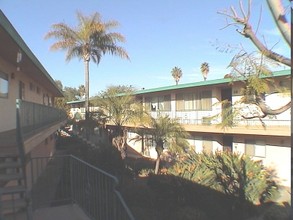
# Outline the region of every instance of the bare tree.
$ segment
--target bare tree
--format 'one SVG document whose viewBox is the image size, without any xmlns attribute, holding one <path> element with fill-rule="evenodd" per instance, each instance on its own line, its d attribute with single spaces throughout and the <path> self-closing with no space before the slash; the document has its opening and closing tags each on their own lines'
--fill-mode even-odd
<svg viewBox="0 0 293 220">
<path fill-rule="evenodd" d="M 238 61 L 244 58 L 250 60 L 250 63 L 254 62 L 255 69 L 249 71 L 255 73 L 256 76 L 260 76 L 260 72 L 261 73 L 267 74 L 267 69 L 264 64 L 264 57 L 277 62 L 285 65 L 291 67 L 291 59 L 281 54 L 277 53 L 271 49 L 266 46 L 266 44 L 261 41 L 254 30 L 250 22 L 251 14 L 251 5 L 252 0 L 248 1 L 247 9 L 245 11 L 242 0 L 239 3 L 239 9 L 240 13 L 237 12 L 235 8 L 232 5 L 229 10 L 217 12 L 227 17 L 229 22 L 228 22 L 226 27 L 234 25 L 241 26 L 243 30 L 236 29 L 236 31 L 245 37 L 251 40 L 251 41 L 256 47 L 260 53 L 261 61 L 255 67 L 255 56 L 252 60 L 251 54 L 243 52 L 236 55 L 233 59 L 230 65 L 234 70 L 242 75 L 247 73 L 241 70 L 237 69 L 238 65 L 235 65 L 242 62 Z M 285 10 L 280 0 L 267 0 L 267 3 L 278 28 L 289 47 L 291 47 L 291 26 L 286 17 Z M 281 113 L 287 110 L 291 107 L 291 101 L 287 104 L 283 106 L 278 109 L 271 109 L 266 103 L 263 97 L 263 91 L 261 92 L 257 90 L 257 86 L 253 86 L 247 79 L 246 84 L 246 93 L 253 93 L 255 98 L 251 103 L 256 105 L 261 110 L 262 114 L 260 115 L 254 115 L 247 117 L 242 115 L 242 117 L 247 119 L 254 118 L 263 118 L 269 115 L 276 115 Z M 265 83 L 264 81 L 260 81 L 261 83 Z"/>
</svg>

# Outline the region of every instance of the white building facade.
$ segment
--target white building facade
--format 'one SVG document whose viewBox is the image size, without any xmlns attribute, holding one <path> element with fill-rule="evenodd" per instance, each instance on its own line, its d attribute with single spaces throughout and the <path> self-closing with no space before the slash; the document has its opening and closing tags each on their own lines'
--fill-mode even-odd
<svg viewBox="0 0 293 220">
<path fill-rule="evenodd" d="M 261 114 L 255 105 L 244 105 L 239 102 L 242 97 L 241 92 L 243 85 L 239 80 L 232 83 L 230 78 L 223 79 L 206 81 L 142 90 L 135 93 L 136 97 L 140 100 L 155 118 L 159 115 L 168 115 L 172 118 L 176 118 L 190 134 L 188 141 L 193 148 L 198 152 L 205 151 L 210 152 L 214 152 L 218 150 L 227 150 L 249 155 L 256 160 L 261 160 L 265 166 L 270 167 L 276 170 L 282 185 L 290 187 L 291 183 L 291 108 L 282 113 L 274 116 L 267 116 L 259 120 L 259 118 L 247 119 L 243 119 L 241 115 Z M 290 94 L 278 93 L 271 87 L 271 93 L 266 96 L 265 100 L 271 109 L 276 109 L 288 103 L 291 99 Z M 285 71 L 274 72 L 271 78 L 278 87 L 286 87 L 288 92 L 291 88 L 290 70 L 283 70 Z M 220 125 L 224 117 L 228 117 L 232 115 L 223 111 L 228 106 L 222 103 L 225 99 L 231 103 L 229 106 L 234 113 L 240 110 L 240 114 L 234 114 L 231 120 L 232 126 L 223 128 Z M 156 157 L 156 153 L 152 143 L 144 143 L 144 154 L 152 157 Z M 128 144 L 139 152 L 142 152 L 142 143 L 131 141 Z M 133 133 L 129 133 L 129 140 L 137 135 Z"/>
</svg>

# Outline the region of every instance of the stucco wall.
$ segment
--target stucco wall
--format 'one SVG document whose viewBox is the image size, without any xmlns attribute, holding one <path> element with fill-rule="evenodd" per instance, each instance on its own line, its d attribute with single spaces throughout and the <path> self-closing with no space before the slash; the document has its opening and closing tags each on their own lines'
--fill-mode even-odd
<svg viewBox="0 0 293 220">
<path fill-rule="evenodd" d="M 16 67 L 11 65 L 0 58 L 0 71 L 8 75 L 8 83 L 9 81 L 8 90 L 9 88 L 8 94 L 8 98 L 0 98 L 0 107 L 1 105 L 0 111 L 1 119 L 0 128 L 0 132 L 1 132 L 17 128 L 16 127 L 16 99 L 19 98 L 19 81 L 23 82 L 25 86 L 24 89 L 24 100 L 41 104 L 49 105 L 53 102 L 51 94 L 42 86 L 42 82 L 37 82 L 27 77 L 21 70 L 19 71 L 16 70 Z M 49 97 L 49 102 L 47 97 Z"/>
<path fill-rule="evenodd" d="M 12 66 L 11 66 L 6 63 L 0 58 L 0 71 L 6 74 L 8 74 L 8 83 L 9 81 L 8 90 L 8 97 L 6 98 L 0 98 L 0 111 L 1 119 L 0 128 L 0 132 L 13 129 L 16 127 L 16 100 L 17 92 L 16 88 L 18 88 L 17 85 L 16 80 L 11 78 L 12 70 Z"/>
<path fill-rule="evenodd" d="M 275 170 L 277 174 L 281 184 L 285 186 L 291 186 L 291 154 L 290 137 L 285 137 L 281 138 L 267 137 L 265 139 L 260 137 L 261 138 L 255 139 L 256 143 L 256 152 L 257 156 L 253 157 L 254 160 L 261 160 L 264 166 L 271 168 Z M 245 153 L 245 141 L 250 137 L 244 138 L 235 137 L 233 145 L 233 151 L 243 154 Z"/>
</svg>

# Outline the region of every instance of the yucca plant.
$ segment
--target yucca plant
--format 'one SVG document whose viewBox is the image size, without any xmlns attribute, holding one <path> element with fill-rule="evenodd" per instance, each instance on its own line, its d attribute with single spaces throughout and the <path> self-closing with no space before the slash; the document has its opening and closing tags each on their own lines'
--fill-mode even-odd
<svg viewBox="0 0 293 220">
<path fill-rule="evenodd" d="M 254 161 L 249 157 L 245 155 L 241 155 L 237 153 L 223 152 L 219 151 L 212 155 L 213 167 L 208 167 L 215 172 L 216 177 L 216 181 L 225 193 L 231 195 L 236 196 L 242 201 L 249 201 L 255 203 L 259 203 L 276 197 L 278 190 L 277 184 L 274 180 L 274 176 L 262 165 L 261 161 Z"/>
<path fill-rule="evenodd" d="M 168 172 L 169 173 L 176 176 L 179 176 L 188 180 L 190 180 L 205 186 L 210 186 L 212 185 L 215 178 L 215 174 L 212 170 L 208 168 L 205 163 L 202 162 L 209 156 L 205 153 L 199 153 L 193 152 L 193 153 L 183 158 L 182 158 L 169 169 Z"/>
<path fill-rule="evenodd" d="M 193 153 L 183 160 L 177 162 L 174 166 L 169 169 L 169 173 L 193 181 L 202 185 L 207 186 L 222 192 L 228 195 L 238 197 L 240 202 L 248 201 L 256 204 L 276 199 L 278 195 L 278 187 L 274 173 L 263 166 L 260 161 L 254 161 L 248 156 L 235 153 L 218 151 L 213 154 L 201 153 Z"/>
</svg>

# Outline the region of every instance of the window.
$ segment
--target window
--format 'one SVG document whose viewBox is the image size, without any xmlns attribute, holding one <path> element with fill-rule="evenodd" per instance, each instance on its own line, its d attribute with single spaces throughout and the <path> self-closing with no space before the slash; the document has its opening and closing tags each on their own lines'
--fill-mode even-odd
<svg viewBox="0 0 293 220">
<path fill-rule="evenodd" d="M 202 91 L 194 93 L 184 93 L 176 94 L 176 109 L 177 111 L 190 110 L 211 110 L 212 108 L 212 91 L 208 90 L 209 91 Z"/>
<path fill-rule="evenodd" d="M 34 84 L 30 82 L 29 84 L 30 90 L 31 91 L 35 91 L 35 85 Z"/>
<path fill-rule="evenodd" d="M 183 94 L 182 93 L 180 94 L 176 94 L 176 109 L 177 111 L 181 111 L 184 110 L 184 103 Z"/>
<path fill-rule="evenodd" d="M 48 96 L 48 105 L 51 106 L 52 106 L 52 100 L 53 98 Z"/>
<path fill-rule="evenodd" d="M 213 143 L 211 138 L 209 137 L 203 137 L 202 143 L 203 151 L 206 153 L 212 153 L 213 151 Z"/>
<path fill-rule="evenodd" d="M 0 98 L 7 98 L 8 96 L 8 84 L 9 86 L 8 79 L 8 75 L 4 73 L 0 72 Z"/>
<path fill-rule="evenodd" d="M 170 111 L 171 109 L 171 96 L 169 95 L 164 95 L 166 96 L 162 96 L 158 97 L 158 109 L 161 111 Z"/>
<path fill-rule="evenodd" d="M 152 110 L 151 109 L 150 99 L 151 98 L 147 97 L 145 99 L 145 109 L 148 111 Z"/>
<path fill-rule="evenodd" d="M 280 87 L 284 87 L 288 89 L 290 89 L 291 81 L 292 80 L 281 80 L 279 83 Z"/>
<path fill-rule="evenodd" d="M 247 140 L 245 144 L 245 154 L 249 156 L 258 157 L 266 157 L 266 145 L 264 141 L 262 140 L 256 140 L 258 141 L 252 140 Z"/>
<path fill-rule="evenodd" d="M 164 95 L 166 96 L 152 97 L 146 97 L 145 100 L 145 106 L 147 110 L 152 111 L 170 111 L 171 109 L 171 96 L 169 95 Z"/>
<path fill-rule="evenodd" d="M 184 94 L 184 109 L 187 110 L 193 110 L 194 108 L 194 104 L 193 106 L 194 100 L 194 94 Z"/>
<path fill-rule="evenodd" d="M 245 154 L 249 156 L 254 156 L 255 154 L 255 142 L 252 140 L 247 140 L 245 146 Z"/>
<path fill-rule="evenodd" d="M 202 91 L 201 94 L 201 110 L 211 110 L 212 108 L 212 92 L 210 91 Z"/>
<path fill-rule="evenodd" d="M 157 111 L 158 109 L 158 98 L 156 97 L 152 97 L 151 100 L 151 111 Z"/>
</svg>

